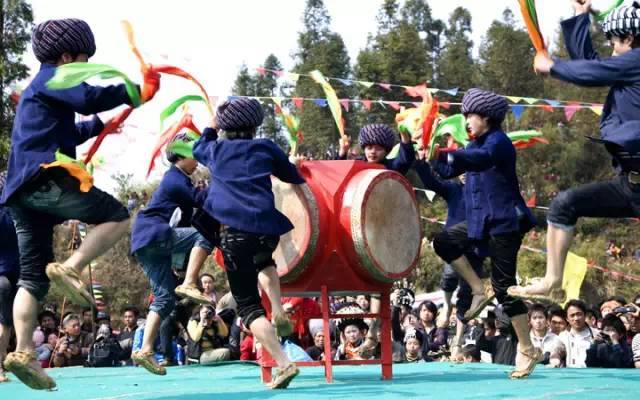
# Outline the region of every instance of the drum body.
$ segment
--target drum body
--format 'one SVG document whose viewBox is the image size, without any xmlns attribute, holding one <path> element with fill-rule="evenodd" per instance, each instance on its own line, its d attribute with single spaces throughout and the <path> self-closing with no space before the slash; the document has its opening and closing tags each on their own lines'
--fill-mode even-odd
<svg viewBox="0 0 640 400">
<path fill-rule="evenodd" d="M 279 274 L 283 282 L 294 282 L 304 275 L 310 277 L 321 276 L 328 262 L 334 263 L 338 258 L 364 281 L 379 283 L 388 283 L 409 275 L 417 263 L 420 251 L 421 237 L 419 211 L 412 186 L 401 174 L 359 161 L 316 161 L 304 163 L 301 170 L 307 181 L 307 185 L 291 185 L 273 179 L 273 189 L 276 207 L 291 220 L 295 228 L 281 237 L 279 245 L 274 254 Z"/>
</svg>

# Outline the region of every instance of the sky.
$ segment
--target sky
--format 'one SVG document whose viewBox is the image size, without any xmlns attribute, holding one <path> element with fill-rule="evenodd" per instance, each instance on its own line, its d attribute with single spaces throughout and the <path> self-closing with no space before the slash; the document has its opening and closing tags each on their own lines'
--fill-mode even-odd
<svg viewBox="0 0 640 400">
<path fill-rule="evenodd" d="M 148 62 L 167 63 L 182 67 L 202 81 L 210 95 L 222 98 L 228 95 L 240 67 L 245 64 L 252 70 L 259 66 L 270 53 L 276 54 L 287 70 L 293 67 L 293 54 L 296 48 L 297 33 L 302 30 L 302 16 L 305 0 L 182 0 L 178 1 L 142 0 L 31 0 L 36 23 L 49 19 L 74 17 L 86 20 L 92 28 L 96 39 L 97 52 L 90 62 L 109 64 L 123 71 L 135 80 L 140 76 L 137 62 L 128 48 L 120 23 L 125 18 L 134 28 L 137 44 Z M 134 182 L 143 183 L 155 136 L 159 129 L 159 115 L 161 110 L 181 95 L 198 93 L 192 85 L 176 78 L 163 79 L 161 90 L 152 102 L 135 111 L 129 119 L 122 136 L 106 138 L 99 152 L 107 163 L 96 172 L 96 185 L 106 190 L 113 190 L 113 183 L 109 175 L 115 171 L 134 174 Z M 324 0 L 333 21 L 331 28 L 342 35 L 353 64 L 359 51 L 366 46 L 367 34 L 376 31 L 376 15 L 383 0 Z M 482 37 L 493 20 L 501 18 L 502 11 L 507 7 L 511 7 L 519 21 L 520 17 L 516 0 L 431 0 L 429 3 L 435 17 L 447 20 L 450 13 L 458 6 L 463 6 L 470 10 L 473 20 L 473 39 L 476 46 L 480 44 Z M 559 21 L 573 15 L 569 0 L 538 0 L 539 19 L 545 36 L 552 37 L 557 30 Z M 29 48 L 24 59 L 34 75 L 40 66 Z M 207 113 L 196 105 L 192 110 L 198 124 L 203 127 L 207 122 Z M 163 168 L 157 168 L 151 178 L 159 178 Z M 593 3 L 609 4 L 612 0 L 597 0 Z M 400 84 L 413 85 L 419 82 L 390 82 Z M 114 113 L 106 113 L 100 117 L 107 118 Z"/>
</svg>

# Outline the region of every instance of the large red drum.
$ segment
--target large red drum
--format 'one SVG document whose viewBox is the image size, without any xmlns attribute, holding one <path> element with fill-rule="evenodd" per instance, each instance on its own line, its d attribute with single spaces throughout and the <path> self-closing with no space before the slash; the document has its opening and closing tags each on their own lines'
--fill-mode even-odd
<svg viewBox="0 0 640 400">
<path fill-rule="evenodd" d="M 317 161 L 304 163 L 302 171 L 307 181 L 307 185 L 289 185 L 274 178 L 273 189 L 276 207 L 291 220 L 295 227 L 292 231 L 282 236 L 274 256 L 282 282 L 293 282 L 310 268 L 322 268 L 322 260 L 327 261 L 326 252 L 337 252 L 346 260 L 346 264 L 355 269 L 364 280 L 386 283 L 408 276 L 417 263 L 421 241 L 420 216 L 412 185 L 401 175 L 396 172 L 374 167 L 362 162 Z M 350 163 L 357 166 L 344 176 L 342 182 L 335 182 L 337 175 L 328 171 L 341 163 Z M 333 184 L 327 185 L 323 179 L 334 180 Z"/>
</svg>

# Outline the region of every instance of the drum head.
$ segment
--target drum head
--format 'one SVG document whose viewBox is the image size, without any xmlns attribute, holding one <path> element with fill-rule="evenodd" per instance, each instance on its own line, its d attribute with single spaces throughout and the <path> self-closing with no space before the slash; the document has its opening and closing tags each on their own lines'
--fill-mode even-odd
<svg viewBox="0 0 640 400">
<path fill-rule="evenodd" d="M 412 186 L 403 176 L 395 172 L 383 170 L 368 170 L 360 173 L 365 175 L 360 179 L 354 195 L 354 200 L 351 213 L 351 230 L 356 250 L 362 264 L 376 280 L 387 282 L 406 277 L 416 265 L 420 252 L 421 232 L 419 211 Z"/>
<path fill-rule="evenodd" d="M 290 282 L 299 276 L 306 268 L 312 255 L 315 251 L 319 233 L 319 221 L 317 204 L 311 191 L 306 184 L 296 185 L 285 183 L 272 177 L 272 187 L 276 208 L 288 218 L 294 226 L 293 230 L 281 236 L 278 246 L 273 254 L 276 262 L 278 273 L 283 282 Z"/>
</svg>

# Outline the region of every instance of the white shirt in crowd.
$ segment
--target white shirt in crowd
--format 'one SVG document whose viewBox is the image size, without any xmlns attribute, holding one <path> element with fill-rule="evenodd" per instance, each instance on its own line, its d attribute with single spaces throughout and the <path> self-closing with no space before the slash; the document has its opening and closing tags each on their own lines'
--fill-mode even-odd
<svg viewBox="0 0 640 400">
<path fill-rule="evenodd" d="M 566 368 L 586 368 L 586 361 L 587 351 L 593 342 L 595 337 L 599 332 L 598 330 L 587 326 L 584 330 L 577 332 L 572 328 L 570 331 L 561 332 L 559 336 L 566 352 Z"/>
<path fill-rule="evenodd" d="M 559 352 L 562 348 L 563 345 L 562 342 L 558 336 L 549 330 L 548 329 L 546 333 L 543 337 L 537 336 L 535 332 L 531 329 L 530 334 L 531 341 L 534 347 L 541 349 L 543 353 L 549 353 L 553 356 L 559 354 Z"/>
<path fill-rule="evenodd" d="M 632 341 L 632 348 L 634 364 L 640 362 L 640 333 L 639 333 L 634 336 L 634 337 Z"/>
</svg>

